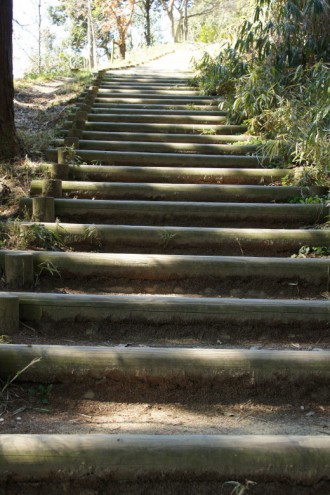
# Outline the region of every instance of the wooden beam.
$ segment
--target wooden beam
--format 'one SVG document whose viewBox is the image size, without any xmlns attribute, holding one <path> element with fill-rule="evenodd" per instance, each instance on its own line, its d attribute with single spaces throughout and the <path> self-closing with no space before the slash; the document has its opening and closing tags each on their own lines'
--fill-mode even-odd
<svg viewBox="0 0 330 495">
<path fill-rule="evenodd" d="M 89 478 L 107 476 L 114 480 L 138 480 L 169 476 L 175 480 L 187 479 L 192 482 L 196 480 L 234 480 L 241 479 L 264 480 L 309 483 L 329 479 L 330 463 L 330 437 L 325 435 L 311 436 L 251 435 L 111 435 L 100 434 L 96 435 L 24 435 L 6 434 L 1 436 L 0 465 L 0 479 L 13 478 L 18 481 L 53 479 L 57 472 L 62 479 L 81 477 Z"/>
<path fill-rule="evenodd" d="M 321 351 L 221 349 L 141 347 L 99 347 L 56 345 L 36 345 L 0 344 L 0 377 L 5 378 L 13 375 L 19 370 L 28 365 L 33 359 L 42 357 L 40 361 L 26 370 L 19 379 L 46 382 L 50 380 L 71 381 L 73 374 L 77 377 L 90 376 L 110 376 L 114 371 L 129 375 L 140 376 L 154 376 L 166 378 L 171 378 L 175 376 L 216 377 L 223 379 L 235 376 L 251 376 L 255 382 L 268 381 L 281 374 L 289 379 L 315 380 L 315 375 L 326 377 L 330 377 L 330 351 L 325 350 Z"/>
</svg>

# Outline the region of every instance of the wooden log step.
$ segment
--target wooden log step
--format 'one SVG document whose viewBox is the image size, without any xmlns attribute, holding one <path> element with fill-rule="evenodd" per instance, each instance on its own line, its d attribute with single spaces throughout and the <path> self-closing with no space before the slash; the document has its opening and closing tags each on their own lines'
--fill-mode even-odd
<svg viewBox="0 0 330 495">
<path fill-rule="evenodd" d="M 127 101 L 127 99 L 152 100 L 156 100 L 160 102 L 166 101 L 170 100 L 174 102 L 181 102 L 186 105 L 188 104 L 191 105 L 195 103 L 198 104 L 209 104 L 215 102 L 216 98 L 212 96 L 193 95 L 191 94 L 186 95 L 181 93 L 181 91 L 178 95 L 175 91 L 173 94 L 163 94 L 147 92 L 144 93 L 140 91 L 134 92 L 129 92 L 125 91 L 117 94 L 110 92 L 97 93 L 96 102 L 105 102 L 110 101 L 113 99 L 121 99 Z"/>
<path fill-rule="evenodd" d="M 141 72 L 137 74 L 127 73 L 107 75 L 98 78 L 100 84 L 118 85 L 125 84 L 134 86 L 137 85 L 163 85 L 167 87 L 178 87 L 185 86 L 192 88 L 190 83 L 193 73 L 183 73 L 185 74 L 173 73 L 164 75 L 158 74 L 142 74 Z"/>
<path fill-rule="evenodd" d="M 220 108 L 218 103 L 210 103 L 206 105 L 198 105 L 194 104 L 190 105 L 188 104 L 184 106 L 182 105 L 174 105 L 164 104 L 158 103 L 158 101 L 154 99 L 154 103 L 144 104 L 134 103 L 121 103 L 117 104 L 109 103 L 110 104 L 102 103 L 94 103 L 92 108 L 106 108 L 107 106 L 119 109 L 119 108 L 126 109 L 131 109 L 132 113 L 137 109 L 158 109 L 172 110 L 173 113 L 178 110 L 183 110 L 206 111 L 216 111 Z"/>
<path fill-rule="evenodd" d="M 206 133 L 211 133 L 215 135 L 220 135 L 224 134 L 229 135 L 233 135 L 246 132 L 247 128 L 246 126 L 236 125 L 213 125 L 205 124 L 201 125 L 191 124 L 167 124 L 151 123 L 147 124 L 137 123 L 128 123 L 120 122 L 116 123 L 106 122 L 89 122 L 87 121 L 84 128 L 88 131 L 93 131 L 140 132 L 155 133 L 164 132 L 173 134 L 176 133 L 183 133 L 188 134 L 192 133 L 198 135 Z M 64 129 L 71 129 L 73 123 L 68 121 L 64 125 Z"/>
<path fill-rule="evenodd" d="M 89 223 L 93 221 L 97 222 L 118 224 L 126 223 L 132 225 L 151 225 L 220 226 L 238 226 L 261 227 L 284 226 L 290 228 L 323 223 L 330 213 L 329 207 L 324 204 L 280 204 L 258 203 L 234 203 L 155 201 L 100 200 L 78 199 L 55 199 L 55 216 L 63 221 L 72 221 L 83 220 Z M 20 209 L 32 212 L 32 198 L 20 198 Z"/>
<path fill-rule="evenodd" d="M 133 114 L 124 116 L 114 113 L 98 113 L 100 114 L 92 113 L 88 114 L 88 122 L 123 122 L 131 123 L 129 122 L 142 123 L 176 123 L 187 124 L 191 123 L 206 124 L 214 123 L 217 124 L 226 123 L 226 116 L 208 115 L 203 116 L 195 115 L 164 114 L 162 111 L 155 115 L 151 114 L 145 114 L 141 115 L 134 112 Z"/>
<path fill-rule="evenodd" d="M 145 80 L 136 82 L 136 81 L 130 78 L 126 79 L 125 77 L 120 79 L 115 79 L 111 80 L 107 79 L 102 79 L 101 84 L 100 82 L 100 87 L 116 87 L 120 88 L 125 87 L 139 88 L 148 87 L 155 87 L 156 89 L 159 87 L 163 89 L 175 89 L 180 90 L 181 88 L 192 89 L 192 86 L 188 85 L 186 81 L 183 80 L 179 83 L 175 81 L 168 79 L 167 83 L 161 80 L 147 81 Z"/>
<path fill-rule="evenodd" d="M 279 181 L 290 175 L 293 171 L 286 169 L 274 169 L 270 168 L 250 169 L 223 169 L 201 168 L 159 167 L 117 166 L 79 165 L 78 167 L 74 165 L 70 165 L 69 174 L 72 179 L 79 179 L 87 181 L 135 182 L 183 183 L 197 184 L 201 183 L 234 184 L 267 184 Z M 51 170 L 52 166 L 50 163 L 49 167 Z"/>
<path fill-rule="evenodd" d="M 207 144 L 234 143 L 243 141 L 247 143 L 251 140 L 251 136 L 242 134 L 238 135 L 215 135 L 183 134 L 159 133 L 115 132 L 106 132 L 90 131 L 82 131 L 82 139 L 89 140 L 114 141 L 129 141 L 160 142 L 167 143 L 165 142 L 174 143 L 200 143 Z"/>
<path fill-rule="evenodd" d="M 141 91 L 141 88 L 127 87 L 99 87 L 98 91 L 98 95 L 102 96 L 123 95 L 148 95 L 157 95 L 161 96 L 166 95 L 178 95 L 181 99 L 181 97 L 192 96 L 196 96 L 200 97 L 199 91 L 182 87 L 179 89 L 176 87 L 172 88 L 168 88 L 162 89 L 162 88 L 145 85 Z"/>
<path fill-rule="evenodd" d="M 43 225 L 49 232 L 56 232 L 67 246 L 88 247 L 97 246 L 103 250 L 119 250 L 123 252 L 138 252 L 143 253 L 150 250 L 155 254 L 167 253 L 178 254 L 183 252 L 195 254 L 207 254 L 211 252 L 218 255 L 249 255 L 269 253 L 284 254 L 292 254 L 296 252 L 303 246 L 330 247 L 330 230 L 314 229 L 289 229 L 218 228 L 146 226 L 116 225 L 91 224 L 22 222 L 20 226 L 22 235 L 32 229 L 37 225 Z"/>
<path fill-rule="evenodd" d="M 30 363 L 33 359 L 41 357 L 40 361 L 26 370 L 19 379 L 28 380 L 34 380 L 53 383 L 58 380 L 65 381 L 74 377 L 82 379 L 87 376 L 110 376 L 115 372 L 137 376 L 154 376 L 168 378 L 175 376 L 196 376 L 217 378 L 248 376 L 252 376 L 256 382 L 271 380 L 274 376 L 282 375 L 292 380 L 301 379 L 309 381 L 315 380 L 315 375 L 326 377 L 330 375 L 330 351 L 286 351 L 282 350 L 206 349 L 169 348 L 99 347 L 35 345 L 29 345 L 1 344 L 0 349 L 0 377 L 4 378 L 15 375 L 17 371 L 22 369 Z"/>
<path fill-rule="evenodd" d="M 91 162 L 108 165 L 136 165 L 141 166 L 145 165 L 154 166 L 177 166 L 181 167 L 187 165 L 190 167 L 212 167 L 223 168 L 227 167 L 242 168 L 261 168 L 271 163 L 266 156 L 262 161 L 260 157 L 256 156 L 232 155 L 222 155 L 216 156 L 197 153 L 195 154 L 159 153 L 151 152 L 147 153 L 135 151 L 115 151 L 87 150 L 77 149 L 74 156 L 82 162 L 87 164 Z M 55 162 L 57 161 L 58 152 L 56 148 L 51 148 L 47 150 L 47 158 Z"/>
<path fill-rule="evenodd" d="M 164 279 L 169 280 L 181 278 L 194 278 L 202 276 L 213 276 L 218 278 L 231 277 L 260 277 L 285 279 L 290 277 L 296 280 L 313 281 L 318 283 L 327 279 L 330 262 L 329 258 L 293 258 L 216 256 L 139 255 L 135 254 L 82 253 L 72 252 L 34 251 L 32 253 L 35 266 L 45 261 L 50 261 L 64 274 L 71 273 L 79 276 L 102 275 L 106 270 L 106 274 L 116 277 L 146 278 L 152 280 Z M 0 250 L 0 267 L 4 269 L 6 250 Z"/>
<path fill-rule="evenodd" d="M 108 77 L 106 76 L 102 78 L 102 83 L 114 83 L 119 84 L 123 83 L 132 84 L 137 84 L 141 83 L 146 85 L 147 84 L 165 84 L 171 86 L 175 86 L 186 85 L 189 80 L 189 76 L 179 77 L 174 76 L 170 77 L 162 76 L 149 76 L 140 74 L 136 75 L 130 74 L 126 74 L 124 75 L 120 75 Z"/>
<path fill-rule="evenodd" d="M 299 482 L 310 483 L 328 479 L 330 460 L 330 440 L 328 435 L 306 436 L 263 435 L 196 435 L 86 434 L 45 434 L 35 435 L 3 434 L 1 440 L 0 463 L 0 475 L 3 480 L 31 481 L 58 480 L 56 473 L 60 473 L 62 481 L 76 477 L 82 479 L 105 478 L 119 481 L 140 481 L 154 479 L 188 480 L 188 486 L 195 481 L 208 481 L 217 480 L 220 487 L 224 480 L 247 479 L 287 483 Z"/>
<path fill-rule="evenodd" d="M 182 80 L 179 82 L 171 80 L 167 77 L 168 82 L 164 81 L 161 79 L 137 81 L 131 78 L 119 79 L 110 80 L 104 79 L 99 82 L 100 86 L 103 87 L 103 86 L 112 88 L 113 87 L 120 89 L 130 87 L 135 89 L 139 89 L 145 87 L 158 88 L 166 90 L 167 89 L 172 90 L 174 89 L 179 91 L 180 89 L 192 91 L 192 90 L 198 92 L 199 90 L 197 86 L 194 87 L 188 83 L 190 79 Z"/>
<path fill-rule="evenodd" d="M 186 106 L 187 104 L 202 105 L 209 105 L 217 101 L 213 98 L 201 97 L 194 96 L 196 97 L 179 98 L 181 97 L 173 98 L 164 96 L 161 98 L 156 94 L 153 98 L 149 95 L 144 95 L 140 94 L 139 96 L 133 96 L 123 95 L 119 96 L 107 97 L 97 97 L 95 101 L 98 103 L 117 103 L 150 104 L 154 104 L 155 102 L 169 105 L 180 106 Z"/>
<path fill-rule="evenodd" d="M 267 481 L 287 483 L 315 483 L 329 478 L 330 456 L 330 439 L 328 435 L 306 436 L 263 435 L 191 435 L 91 434 L 66 435 L 62 434 L 46 434 L 34 435 L 4 434 L 1 439 L 0 464 L 0 477 L 4 480 L 31 481 L 58 480 L 56 473 L 60 473 L 60 482 L 74 477 L 82 479 L 104 478 L 121 482 L 129 480 L 136 481 L 155 479 L 188 480 L 188 485 L 196 481 L 218 481 L 220 487 L 224 480 L 250 479 L 262 482 Z"/>
<path fill-rule="evenodd" d="M 130 82 L 126 81 L 126 82 L 121 81 L 107 82 L 102 81 L 99 87 L 101 90 L 110 91 L 113 89 L 116 90 L 128 90 L 144 92 L 144 90 L 154 90 L 175 91 L 176 94 L 181 94 L 179 93 L 189 91 L 194 91 L 195 94 L 199 94 L 198 88 L 194 90 L 191 86 L 180 84 L 168 84 L 160 82 L 140 83 L 135 83 L 131 81 Z"/>
<path fill-rule="evenodd" d="M 209 154 L 215 155 L 219 154 L 234 155 L 240 155 L 256 153 L 257 149 L 256 145 L 243 144 L 243 145 L 230 144 L 186 143 L 170 143 L 156 142 L 116 141 L 88 140 L 80 139 L 78 149 L 87 150 L 121 151 L 134 151 L 150 153 L 180 153 Z M 54 144 L 57 146 L 64 146 L 64 139 L 57 139 Z"/>
<path fill-rule="evenodd" d="M 260 203 L 273 202 L 286 202 L 294 198 L 302 198 L 317 195 L 323 195 L 327 193 L 327 187 L 311 186 L 312 187 L 285 186 L 232 185 L 204 184 L 172 184 L 150 183 L 93 182 L 81 181 L 62 181 L 62 188 L 63 194 L 78 196 L 93 197 L 101 199 L 127 199 L 163 201 L 174 201 L 233 202 L 254 202 Z M 42 192 L 43 180 L 32 180 L 30 191 L 31 195 L 38 195 Z"/>
<path fill-rule="evenodd" d="M 175 110 L 162 108 L 162 112 L 159 112 L 158 108 L 154 109 L 149 106 L 147 109 L 143 108 L 133 108 L 129 107 L 123 108 L 110 105 L 111 106 L 107 106 L 103 104 L 99 104 L 103 106 L 93 106 L 91 110 L 91 114 L 108 114 L 137 115 L 157 115 L 186 116 L 196 116 L 204 119 L 210 116 L 216 117 L 217 116 L 227 116 L 228 111 L 216 110 L 212 110 L 180 109 Z"/>
<path fill-rule="evenodd" d="M 325 284 L 323 288 L 327 288 L 330 266 L 330 258 L 285 258 L 229 256 L 151 255 L 104 253 L 92 253 L 41 251 L 22 251 L 33 256 L 33 263 L 36 271 L 42 263 L 52 263 L 58 270 L 63 278 L 77 277 L 82 278 L 98 277 L 155 280 L 175 280 L 194 279 L 209 277 L 219 280 L 234 278 L 243 280 L 254 279 L 282 280 L 296 283 L 305 282 L 317 285 Z M 7 253 L 15 253 L 15 251 L 0 250 L 0 268 L 5 271 L 5 257 Z"/>
</svg>

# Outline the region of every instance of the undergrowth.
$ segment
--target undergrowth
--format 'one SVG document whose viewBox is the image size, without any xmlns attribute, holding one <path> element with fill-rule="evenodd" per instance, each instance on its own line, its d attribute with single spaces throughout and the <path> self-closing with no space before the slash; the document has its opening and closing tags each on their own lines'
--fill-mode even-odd
<svg viewBox="0 0 330 495">
<path fill-rule="evenodd" d="M 225 96 L 229 119 L 233 123 L 247 122 L 249 132 L 261 138 L 260 152 L 272 158 L 279 157 L 284 165 L 293 164 L 299 166 L 299 173 L 291 175 L 291 183 L 305 185 L 325 183 L 327 179 L 327 168 L 330 162 L 330 100 L 329 96 L 330 78 L 330 33 L 328 27 L 330 16 L 329 0 L 253 0 L 253 8 L 247 7 L 247 18 L 238 29 L 233 40 L 222 45 L 218 55 L 212 57 L 207 53 L 198 61 L 194 61 L 197 74 L 194 82 L 203 93 Z"/>
</svg>

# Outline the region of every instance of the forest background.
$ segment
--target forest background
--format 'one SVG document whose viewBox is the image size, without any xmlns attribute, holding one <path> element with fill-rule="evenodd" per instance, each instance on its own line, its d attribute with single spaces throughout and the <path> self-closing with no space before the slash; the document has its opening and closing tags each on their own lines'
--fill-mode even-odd
<svg viewBox="0 0 330 495">
<path fill-rule="evenodd" d="M 167 46 L 172 49 L 181 42 L 197 43 L 204 54 L 195 64 L 197 74 L 192 82 L 203 93 L 219 96 L 222 106 L 228 110 L 230 122 L 246 122 L 250 133 L 255 136 L 261 152 L 284 166 L 291 164 L 298 166 L 294 180 L 301 185 L 326 182 L 330 156 L 330 34 L 328 27 L 330 18 L 329 0 L 213 0 L 28 0 L 33 6 L 35 21 L 30 26 L 14 18 L 16 43 L 32 27 L 35 48 L 27 48 L 30 76 L 35 77 L 47 74 L 52 76 L 82 74 L 104 65 L 111 66 L 115 59 L 125 59 L 138 48 L 161 52 L 159 46 Z M 140 62 L 148 59 L 147 51 L 144 51 Z M 14 6 L 20 4 L 21 0 L 14 0 Z"/>
</svg>

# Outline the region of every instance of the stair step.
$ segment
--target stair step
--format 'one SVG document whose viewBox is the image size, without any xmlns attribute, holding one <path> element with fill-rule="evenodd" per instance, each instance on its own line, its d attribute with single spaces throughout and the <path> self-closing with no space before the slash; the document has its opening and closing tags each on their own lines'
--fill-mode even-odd
<svg viewBox="0 0 330 495">
<path fill-rule="evenodd" d="M 119 81 L 107 82 L 102 81 L 98 88 L 109 91 L 112 89 L 117 89 L 124 90 L 128 89 L 137 90 L 141 90 L 142 93 L 144 89 L 151 90 L 175 90 L 175 92 L 179 94 L 183 91 L 191 91 L 192 87 L 187 85 L 174 83 L 165 83 L 161 82 L 145 83 L 140 83 Z M 195 92 L 199 92 L 196 89 Z"/>
<path fill-rule="evenodd" d="M 140 73 L 138 74 L 123 74 L 121 75 L 117 74 L 105 75 L 101 80 L 102 83 L 114 83 L 118 84 L 125 83 L 133 84 L 138 83 L 148 84 L 153 84 L 180 85 L 186 85 L 190 78 L 190 75 L 181 76 L 183 75 L 177 76 L 172 75 L 170 76 L 155 75 L 149 76 Z"/>
<path fill-rule="evenodd" d="M 205 124 L 201 125 L 193 124 L 169 124 L 149 123 L 145 124 L 139 123 L 130 123 L 120 122 L 116 123 L 106 122 L 89 122 L 87 121 L 85 125 L 85 130 L 96 131 L 111 131 L 136 132 L 159 133 L 165 132 L 173 134 L 178 133 L 194 134 L 198 135 L 209 132 L 215 135 L 229 134 L 233 135 L 246 132 L 247 128 L 246 126 L 238 125 L 213 125 Z M 70 129 L 72 126 L 72 122 L 67 121 L 64 125 L 64 129 Z"/>
<path fill-rule="evenodd" d="M 81 278 L 100 277 L 137 280 L 177 280 L 205 278 L 213 278 L 218 281 L 234 278 L 241 280 L 257 279 L 260 283 L 262 279 L 271 280 L 280 280 L 284 282 L 294 282 L 298 286 L 302 283 L 307 283 L 322 286 L 327 289 L 330 264 L 330 258 L 286 258 L 264 257 L 229 256 L 153 255 L 114 253 L 89 253 L 49 251 L 18 251 L 18 253 L 32 253 L 36 270 L 41 263 L 50 262 L 58 269 L 62 277 L 67 278 L 71 276 Z M 0 250 L 0 268 L 5 271 L 5 257 L 7 253 L 14 253 L 15 251 Z"/>
<path fill-rule="evenodd" d="M 164 114 L 163 112 L 155 114 L 146 114 L 140 115 L 135 112 L 130 115 L 124 115 L 113 113 L 92 113 L 88 114 L 88 122 L 116 122 L 137 123 L 170 123 L 189 124 L 193 123 L 200 124 L 208 124 L 213 123 L 217 124 L 226 123 L 226 116 L 208 115 L 194 115 Z"/>
<path fill-rule="evenodd" d="M 285 486 L 291 486 L 292 482 L 317 483 L 321 480 L 327 479 L 330 465 L 330 439 L 328 435 L 304 436 L 266 435 L 196 435 L 86 434 L 69 435 L 61 434 L 24 435 L 10 434 L 2 436 L 2 448 L 0 454 L 0 478 L 28 481 L 52 479 L 57 484 L 56 473 L 60 473 L 63 487 L 65 480 L 77 477 L 84 480 L 84 487 L 94 473 L 107 478 L 107 487 L 115 479 L 119 485 L 114 491 L 118 494 L 119 486 L 132 493 L 132 485 L 123 486 L 128 480 L 142 482 L 144 478 L 151 484 L 150 479 L 157 479 L 157 486 L 162 492 L 161 481 L 165 476 L 167 489 L 170 482 L 180 481 L 180 491 L 182 491 L 182 479 L 189 479 L 187 494 L 192 488 L 193 483 L 203 479 L 203 493 L 207 483 L 204 479 L 207 472 L 209 481 L 217 481 L 217 486 L 222 486 L 223 480 L 252 479 L 262 483 L 267 472 L 267 478 L 273 481 L 285 482 Z"/>
<path fill-rule="evenodd" d="M 270 164 L 268 157 L 262 159 L 258 156 L 226 155 L 216 156 L 197 153 L 193 154 L 164 153 L 144 152 L 88 150 L 77 149 L 74 156 L 83 163 L 96 162 L 100 164 L 111 165 L 136 165 L 141 166 L 146 165 L 153 166 L 177 166 L 181 167 L 187 165 L 190 167 L 212 167 L 223 168 L 227 167 L 244 168 L 261 168 Z M 57 161 L 58 152 L 56 148 L 50 148 L 47 152 L 47 158 L 55 162 Z"/>
<path fill-rule="evenodd" d="M 210 135 L 188 134 L 153 133 L 121 132 L 108 132 L 86 131 L 82 131 L 82 139 L 88 140 L 113 141 L 153 142 L 172 143 L 193 143 L 216 144 L 240 142 L 245 141 L 248 145 L 251 137 L 243 134 L 239 135 Z"/>
<path fill-rule="evenodd" d="M 226 377 L 251 376 L 255 382 L 268 381 L 281 374 L 291 380 L 303 379 L 309 382 L 315 380 L 316 376 L 330 377 L 330 351 L 247 350 L 243 349 L 206 349 L 139 347 L 94 347 L 72 346 L 29 345 L 1 344 L 0 349 L 0 377 L 14 376 L 17 371 L 23 369 L 36 358 L 42 357 L 42 359 L 24 372 L 23 380 L 42 380 L 43 382 L 70 379 L 75 375 L 80 377 L 93 376 L 111 376 L 116 371 L 128 375 L 173 377 L 178 376 L 220 377 L 224 379 Z M 65 307 L 61 306 L 57 310 L 58 314 Z"/>
<path fill-rule="evenodd" d="M 129 108 L 134 114 L 134 111 L 139 109 L 144 110 L 149 109 L 154 110 L 158 110 L 162 109 L 171 111 L 174 113 L 179 110 L 206 111 L 219 111 L 219 103 L 210 102 L 209 104 L 200 105 L 192 104 L 180 105 L 166 104 L 158 103 L 156 99 L 152 103 L 147 104 L 135 103 L 99 103 L 93 103 L 92 109 L 103 108 L 112 107 L 112 108 L 128 110 Z"/>
<path fill-rule="evenodd" d="M 161 116 L 169 115 L 174 117 L 185 116 L 193 116 L 199 117 L 202 119 L 206 119 L 212 116 L 214 121 L 218 120 L 215 117 L 219 117 L 227 116 L 227 111 L 214 110 L 210 110 L 180 109 L 175 110 L 171 109 L 162 108 L 162 112 L 159 113 L 159 108 L 135 108 L 127 107 L 125 108 L 113 106 L 111 105 L 107 106 L 103 104 L 99 104 L 91 108 L 91 114 L 113 114 L 130 115 L 134 116 L 139 115 L 155 115 L 159 116 L 161 114 Z"/>
<path fill-rule="evenodd" d="M 121 166 L 78 165 L 80 166 L 70 165 L 69 173 L 71 178 L 89 181 L 134 182 L 181 183 L 181 184 L 188 183 L 204 183 L 209 184 L 213 183 L 222 184 L 267 184 L 281 180 L 290 175 L 291 171 L 286 169 L 219 169 L 205 168 L 155 167 Z M 49 165 L 50 170 L 53 165 Z"/>
<path fill-rule="evenodd" d="M 175 98 L 157 95 L 141 94 L 138 96 L 130 95 L 132 96 L 126 95 L 107 97 L 98 97 L 97 95 L 95 102 L 98 103 L 116 103 L 151 104 L 158 103 L 170 105 L 185 106 L 188 104 L 201 105 L 210 105 L 214 104 L 217 105 L 217 101 L 214 97 L 212 98 L 197 96 L 190 96 L 185 98 L 180 96 Z"/>
<path fill-rule="evenodd" d="M 123 95 L 123 96 L 127 95 L 131 96 L 140 95 L 144 96 L 147 95 L 157 96 L 176 95 L 180 98 L 200 96 L 199 91 L 191 89 L 180 88 L 180 91 L 176 88 L 167 88 L 163 89 L 158 87 L 157 88 L 150 86 L 145 85 L 143 89 L 139 88 L 129 87 L 104 87 L 100 86 L 97 95 L 100 96 L 104 96 Z"/>
<path fill-rule="evenodd" d="M 288 186 L 232 185 L 206 184 L 189 184 L 139 183 L 112 182 L 69 181 L 62 181 L 62 189 L 64 194 L 74 195 L 107 199 L 114 199 L 168 201 L 192 201 L 215 202 L 255 202 L 259 203 L 274 202 L 286 202 L 295 198 L 302 198 L 312 196 L 316 194 L 323 195 L 327 193 L 327 188 L 315 186 L 310 187 Z M 42 191 L 43 180 L 32 180 L 30 191 L 31 195 L 39 195 Z"/>
<path fill-rule="evenodd" d="M 131 225 L 154 225 L 215 226 L 240 226 L 259 227 L 284 226 L 290 228 L 323 223 L 329 215 L 329 207 L 324 204 L 280 204 L 258 203 L 232 203 L 157 201 L 98 200 L 80 199 L 55 199 L 55 216 L 63 221 L 78 221 L 120 224 L 124 221 Z M 32 213 L 32 198 L 22 198 L 19 203 L 22 210 L 26 209 Z"/>
<path fill-rule="evenodd" d="M 91 224 L 21 222 L 21 235 L 35 229 L 35 225 L 42 225 L 46 229 L 59 235 L 67 246 L 94 247 L 120 252 L 138 252 L 143 253 L 152 250 L 153 255 L 166 253 L 179 254 L 183 252 L 194 254 L 207 254 L 211 251 L 217 255 L 252 255 L 269 253 L 290 255 L 296 252 L 303 246 L 309 246 L 330 247 L 330 230 L 314 229 L 289 229 L 217 228 L 144 226 Z"/>
<path fill-rule="evenodd" d="M 255 153 L 257 150 L 257 146 L 252 144 L 237 145 L 233 144 L 210 144 L 188 143 L 173 143 L 133 141 L 124 141 L 88 140 L 80 139 L 78 149 L 87 150 L 122 151 L 126 152 L 130 151 L 134 151 L 150 153 L 184 153 L 207 154 L 227 154 L 241 155 Z M 57 146 L 64 146 L 64 139 L 57 139 L 54 144 Z"/>
</svg>

